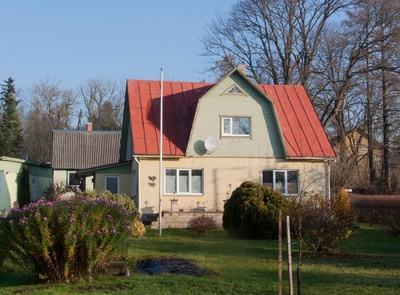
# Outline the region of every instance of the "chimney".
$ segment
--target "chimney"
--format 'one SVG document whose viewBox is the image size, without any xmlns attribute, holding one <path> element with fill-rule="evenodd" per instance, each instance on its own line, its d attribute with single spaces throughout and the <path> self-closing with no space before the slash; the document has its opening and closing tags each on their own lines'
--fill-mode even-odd
<svg viewBox="0 0 400 295">
<path fill-rule="evenodd" d="M 92 131 L 92 123 L 88 123 L 87 126 L 87 130 L 88 132 Z"/>
<path fill-rule="evenodd" d="M 246 65 L 244 63 L 240 63 L 239 65 L 238 63 L 237 69 L 241 72 L 246 76 Z"/>
</svg>

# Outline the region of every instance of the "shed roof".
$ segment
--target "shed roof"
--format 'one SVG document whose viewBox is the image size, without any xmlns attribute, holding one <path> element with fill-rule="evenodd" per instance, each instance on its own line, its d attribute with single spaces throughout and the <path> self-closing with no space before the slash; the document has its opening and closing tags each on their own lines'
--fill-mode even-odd
<svg viewBox="0 0 400 295">
<path fill-rule="evenodd" d="M 53 148 L 52 165 L 53 169 L 69 169 L 73 170 L 82 169 L 115 163 L 119 161 L 119 154 L 121 135 L 121 131 L 76 131 L 54 130 L 53 133 Z"/>
<path fill-rule="evenodd" d="M 334 151 L 303 86 L 283 85 L 254 85 L 269 99 L 274 103 L 286 149 L 287 157 L 320 158 L 335 157 Z M 164 113 L 163 128 L 163 154 L 171 156 L 184 156 L 187 146 L 194 118 L 195 111 L 200 98 L 216 85 L 215 83 L 204 83 L 164 81 L 163 86 Z M 160 81 L 138 80 L 127 80 L 127 98 L 129 102 L 129 110 L 132 129 L 133 148 L 135 155 L 159 155 L 160 91 Z"/>
</svg>

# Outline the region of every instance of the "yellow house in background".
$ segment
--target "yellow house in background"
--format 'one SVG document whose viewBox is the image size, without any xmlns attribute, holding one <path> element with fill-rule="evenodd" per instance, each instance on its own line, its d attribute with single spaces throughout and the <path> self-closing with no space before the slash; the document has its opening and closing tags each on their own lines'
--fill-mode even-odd
<svg viewBox="0 0 400 295">
<path fill-rule="evenodd" d="M 345 152 L 342 159 L 338 156 L 338 161 L 337 165 L 334 165 L 332 172 L 334 177 L 338 177 L 339 170 L 346 174 L 341 176 L 346 180 L 348 189 L 358 189 L 369 186 L 369 175 L 370 171 L 368 155 L 368 135 L 362 129 L 358 128 L 350 132 L 348 132 L 345 139 Z M 382 165 L 383 153 L 383 144 L 372 138 L 373 155 L 373 159 L 376 175 L 376 177 L 379 177 Z M 332 142 L 335 151 L 337 155 L 340 155 L 340 143 L 338 139 L 334 139 Z"/>
</svg>

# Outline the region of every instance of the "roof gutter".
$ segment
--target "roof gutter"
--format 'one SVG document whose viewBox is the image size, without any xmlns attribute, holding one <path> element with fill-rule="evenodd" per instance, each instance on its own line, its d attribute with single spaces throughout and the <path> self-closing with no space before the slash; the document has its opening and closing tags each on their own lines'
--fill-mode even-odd
<svg viewBox="0 0 400 295">
<path fill-rule="evenodd" d="M 138 205 L 137 203 L 138 209 L 139 211 L 140 209 L 140 179 L 141 165 L 139 159 L 138 161 L 139 156 L 133 156 L 133 160 L 137 163 L 138 167 L 137 178 L 137 199 Z"/>
<path fill-rule="evenodd" d="M 291 160 L 304 160 L 325 161 L 331 161 L 336 162 L 336 158 L 334 157 L 300 157 L 291 157 L 289 156 L 284 159 Z"/>
</svg>

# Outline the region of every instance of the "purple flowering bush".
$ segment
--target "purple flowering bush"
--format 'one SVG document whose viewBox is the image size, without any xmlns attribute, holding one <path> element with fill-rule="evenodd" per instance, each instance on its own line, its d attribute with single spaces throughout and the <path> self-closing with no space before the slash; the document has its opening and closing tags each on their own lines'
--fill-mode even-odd
<svg viewBox="0 0 400 295">
<path fill-rule="evenodd" d="M 96 199 L 79 196 L 65 200 L 49 201 L 43 199 L 19 209 L 12 210 L 6 219 L 1 220 L 0 229 L 0 243 L 6 248 L 8 256 L 23 267 L 33 267 L 38 277 L 54 282 L 73 282 L 86 280 L 103 272 L 111 261 L 125 254 L 127 249 L 127 243 L 131 236 L 131 223 L 137 219 L 137 213 L 127 209 L 120 203 L 103 198 Z"/>
</svg>

